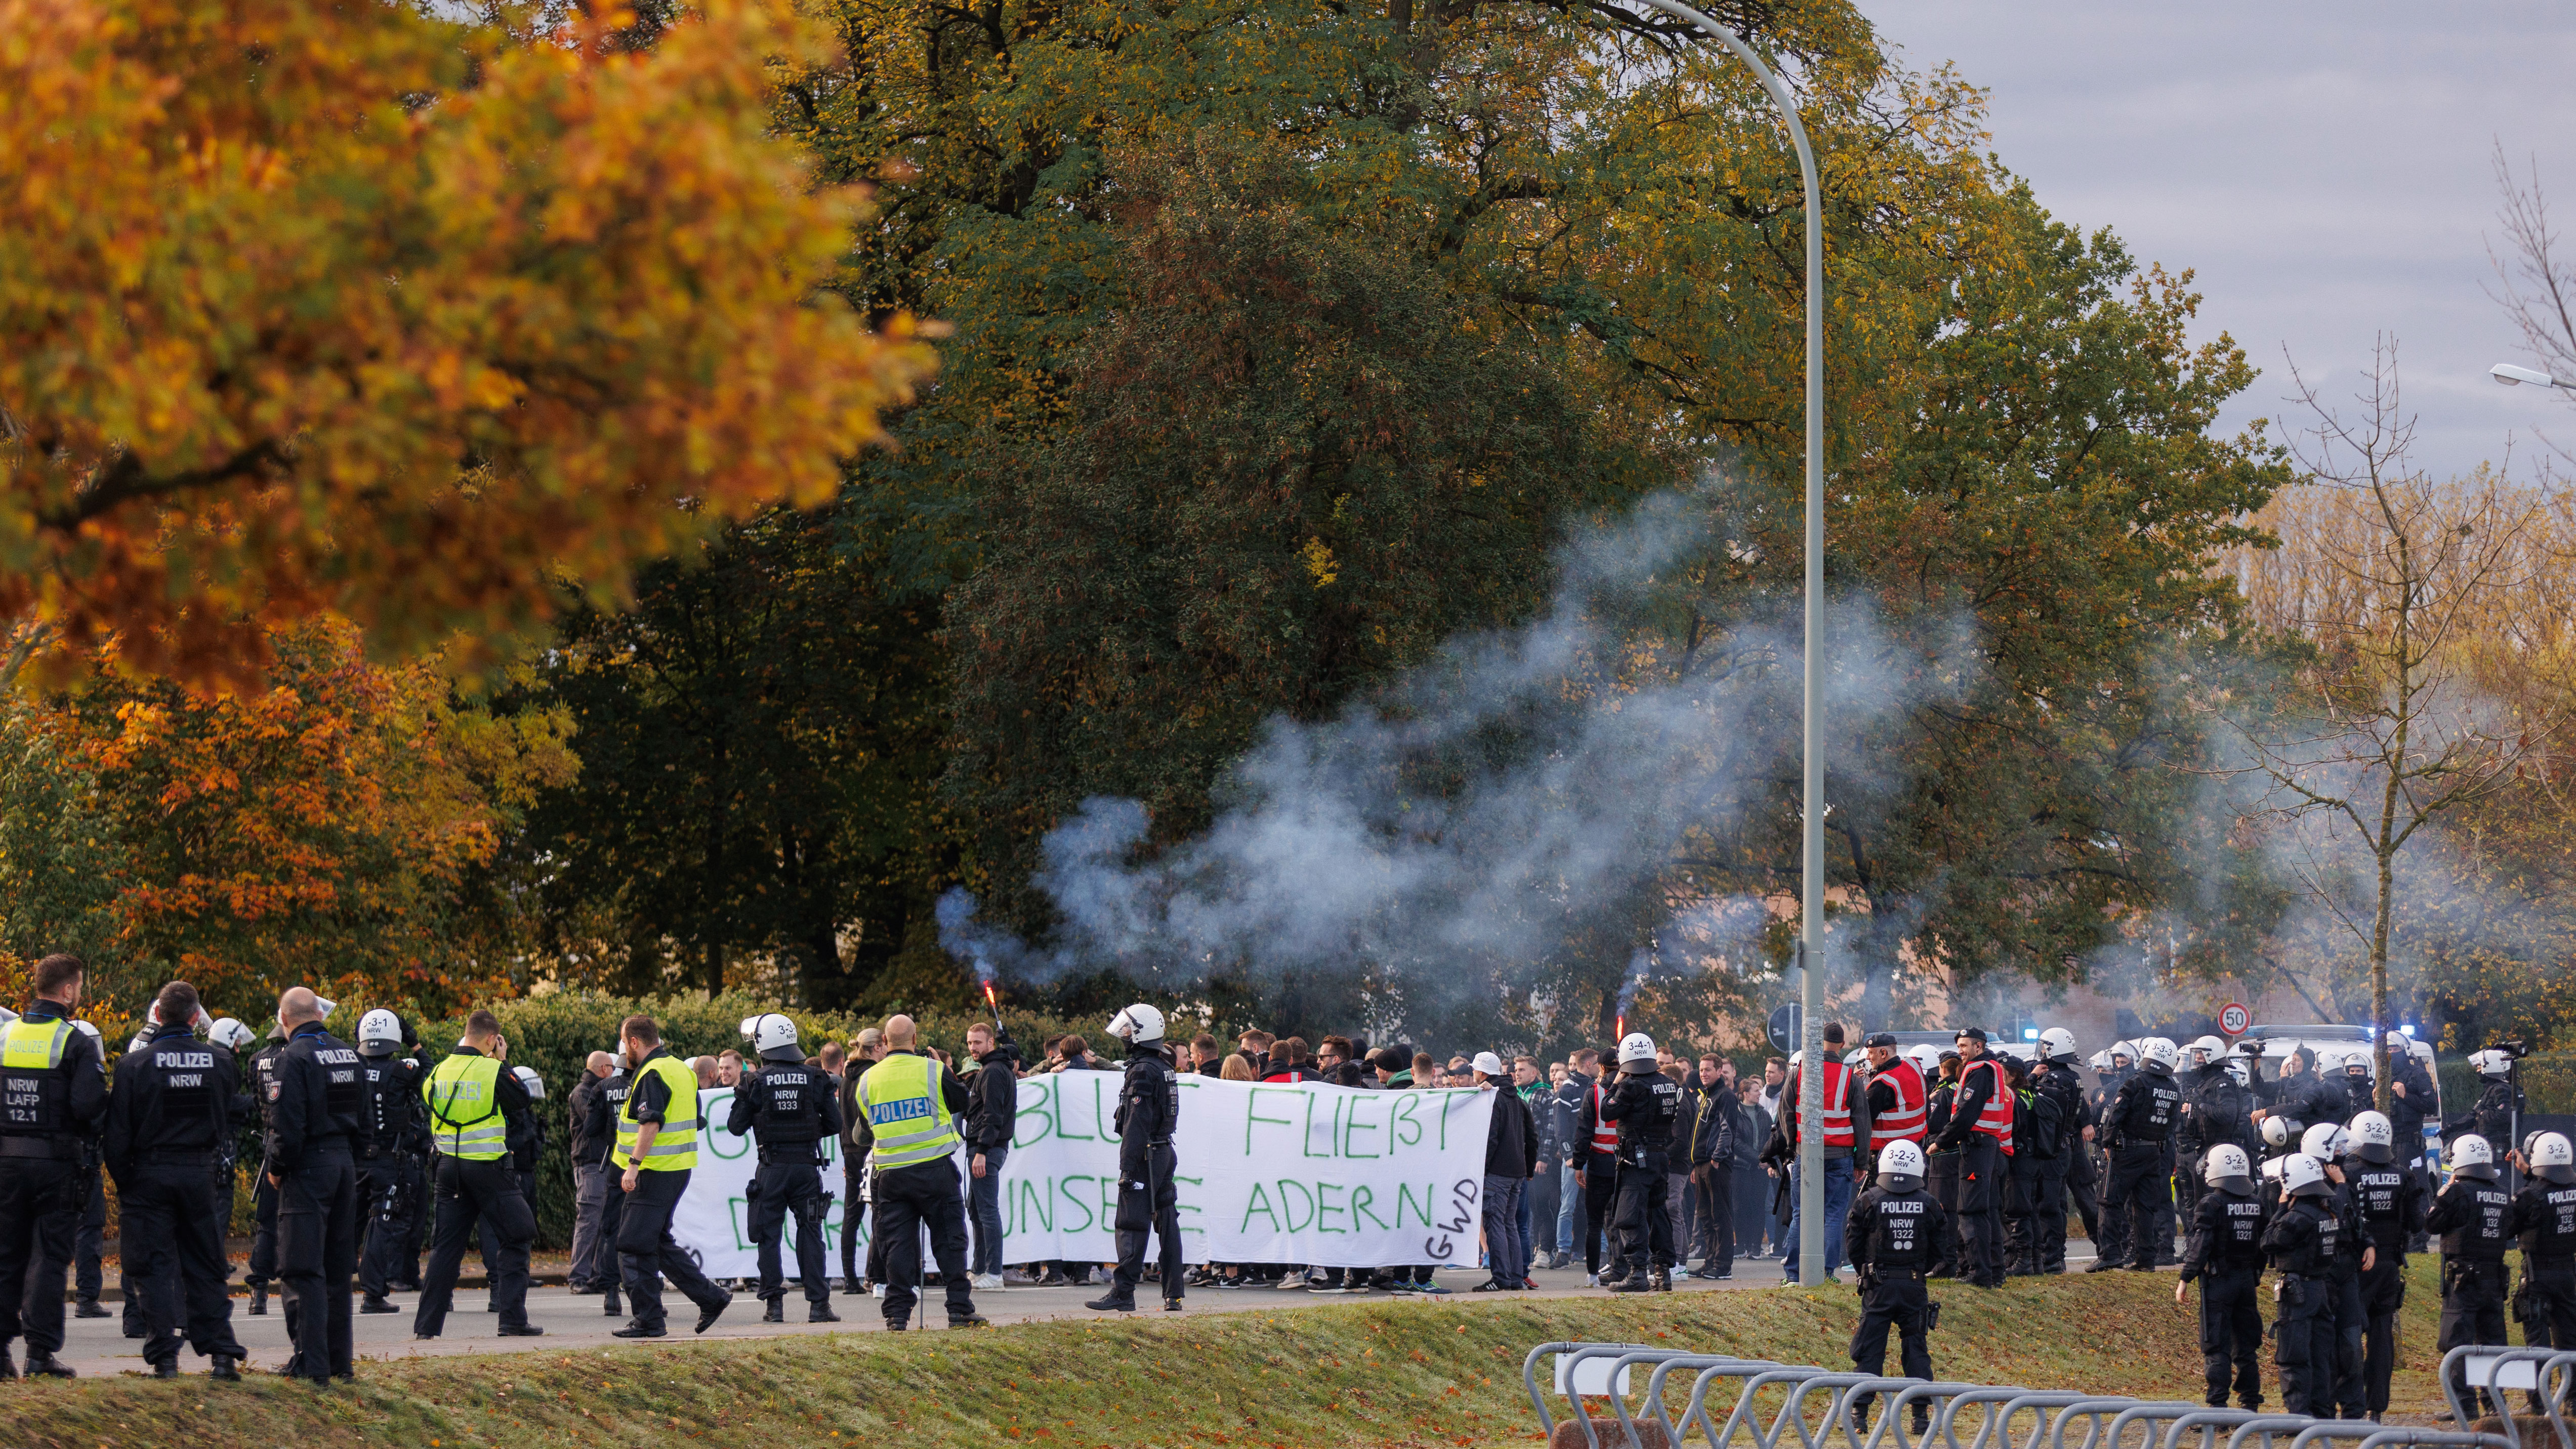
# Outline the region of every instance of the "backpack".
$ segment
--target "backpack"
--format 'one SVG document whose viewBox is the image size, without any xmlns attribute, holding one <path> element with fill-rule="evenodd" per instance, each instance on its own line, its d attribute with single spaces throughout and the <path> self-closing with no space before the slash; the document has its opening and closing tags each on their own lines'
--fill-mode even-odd
<svg viewBox="0 0 2576 1449">
<path fill-rule="evenodd" d="M 2025 1151 L 2036 1160 L 2052 1160 L 2060 1156 L 2063 1143 L 2063 1115 L 2061 1107 L 2051 1094 L 2025 1089 L 2018 1094 L 2020 1111 L 2016 1119 L 2016 1151 Z"/>
</svg>

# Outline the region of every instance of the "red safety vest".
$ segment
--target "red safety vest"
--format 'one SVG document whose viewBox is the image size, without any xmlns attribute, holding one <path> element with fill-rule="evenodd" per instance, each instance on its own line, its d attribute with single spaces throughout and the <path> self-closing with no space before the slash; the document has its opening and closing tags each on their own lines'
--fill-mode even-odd
<svg viewBox="0 0 2576 1449">
<path fill-rule="evenodd" d="M 1873 1115 L 1871 1143 L 1873 1154 L 1899 1139 L 1921 1143 L 1926 1134 L 1928 1094 L 1919 1070 L 1911 1063 L 1900 1057 L 1891 1061 L 1888 1067 L 1876 1073 L 1876 1080 L 1890 1085 L 1897 1103 L 1891 1110 Z"/>
<path fill-rule="evenodd" d="M 1849 1149 L 1856 1145 L 1849 1100 L 1850 1069 L 1839 1062 L 1827 1061 L 1824 1065 L 1822 1114 L 1824 1127 L 1823 1140 L 1827 1148 Z M 1803 1105 L 1803 1063 L 1790 1074 L 1783 1100 L 1785 1113 L 1795 1115 Z"/>
<path fill-rule="evenodd" d="M 1968 1074 L 1983 1068 L 1991 1073 L 1989 1096 L 1972 1130 L 1995 1137 L 2006 1156 L 2013 1153 L 2012 1129 L 2014 1117 L 2014 1096 L 2000 1064 L 1989 1056 L 1966 1064 L 1960 1075 L 1960 1089 L 1963 1093 L 1968 1087 Z"/>
<path fill-rule="evenodd" d="M 1617 1125 L 1604 1120 L 1600 1117 L 1605 1095 L 1597 1079 L 1592 1088 L 1592 1101 L 1595 1111 L 1595 1127 L 1591 1135 L 1590 1150 L 1595 1154 L 1603 1156 L 1616 1156 L 1618 1149 Z"/>
</svg>

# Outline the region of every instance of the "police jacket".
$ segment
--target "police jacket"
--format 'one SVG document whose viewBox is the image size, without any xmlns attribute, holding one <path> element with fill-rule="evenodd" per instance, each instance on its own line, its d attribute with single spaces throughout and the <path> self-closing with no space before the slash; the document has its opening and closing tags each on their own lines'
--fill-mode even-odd
<svg viewBox="0 0 2576 1449">
<path fill-rule="evenodd" d="M 1974 1062 L 1995 1061 L 1993 1069 L 1972 1072 L 1967 1069 L 1975 1063 L 1963 1060 L 1958 1085 L 1953 1089 L 1949 1104 L 1948 1121 L 1931 1141 L 1942 1150 L 1963 1150 L 1972 1135 L 1992 1092 L 1999 1089 L 2007 1090 L 2000 1060 L 1988 1054 L 1977 1057 Z"/>
<path fill-rule="evenodd" d="M 100 1044 L 86 1033 L 66 1025 L 60 1056 L 50 1066 L 24 1069 L 0 1068 L 0 1157 L 74 1160 L 96 1135 L 107 1104 L 107 1079 Z M 36 1027 L 67 1021 L 67 1014 L 58 1003 L 37 998 L 20 1021 Z"/>
<path fill-rule="evenodd" d="M 2557 1184 L 2540 1178 L 2529 1181 L 2512 1200 L 2506 1223 L 2507 1234 L 2518 1238 L 2525 1257 L 2526 1271 L 2544 1265 L 2562 1268 L 2576 1262 L 2576 1184 Z"/>
<path fill-rule="evenodd" d="M 2438 1197 L 2425 1222 L 2426 1231 L 2440 1238 L 2440 1251 L 2447 1258 L 2500 1262 L 2514 1235 L 2511 1224 L 2512 1199 L 2499 1182 L 2455 1173 Z"/>
<path fill-rule="evenodd" d="M 2344 1162 L 2348 1186 L 2355 1196 L 2361 1229 L 2383 1260 L 2403 1253 L 2405 1243 L 2424 1228 L 2424 1213 L 2410 1173 L 2403 1162 L 2371 1163 L 2354 1155 Z"/>
<path fill-rule="evenodd" d="M 2134 1074 L 2122 1085 L 2111 1107 L 2102 1135 L 2112 1148 L 2161 1144 L 2170 1138 L 2181 1117 L 2182 1093 L 2170 1073 L 2149 1069 Z"/>
<path fill-rule="evenodd" d="M 2263 1248 L 2283 1275 L 2320 1278 L 2329 1272 L 2340 1250 L 2344 1224 L 2330 1198 L 2312 1195 L 2292 1199 L 2274 1216 L 2263 1234 Z"/>
<path fill-rule="evenodd" d="M 2513 1140 L 2513 1122 L 2522 1104 L 2509 1079 L 2490 1079 L 2484 1091 L 2469 1113 L 2446 1124 L 2446 1135 L 2455 1136 L 2462 1131 L 2472 1131 L 2487 1138 L 2499 1162 L 2518 1145 Z"/>
<path fill-rule="evenodd" d="M 2264 1235 L 2270 1213 L 2262 1199 L 2250 1192 L 2242 1195 L 2215 1188 L 2203 1194 L 2194 1215 L 2181 1265 L 2181 1278 L 2187 1282 L 2201 1275 L 2261 1270 L 2265 1258 Z"/>
<path fill-rule="evenodd" d="M 1123 1182 L 1145 1181 L 1153 1165 L 1152 1149 L 1167 1147 L 1178 1123 L 1179 1079 L 1157 1044 L 1131 1044 L 1113 1125 L 1120 1135 L 1120 1171 Z"/>
<path fill-rule="evenodd" d="M 1009 1147 L 1015 1137 L 1017 1081 L 1013 1068 L 1014 1054 L 1010 1048 L 998 1043 L 993 1051 L 977 1059 L 979 1069 L 967 1079 L 969 1102 L 965 1115 L 964 1134 L 970 1153 L 985 1153 Z"/>
<path fill-rule="evenodd" d="M 1484 1174 L 1525 1180 L 1535 1175 L 1539 1159 L 1534 1119 L 1527 1106 L 1509 1086 L 1499 1086 L 1490 1091 L 1495 1100 L 1490 1117 Z"/>
<path fill-rule="evenodd" d="M 1860 1194 L 1850 1206 L 1845 1232 L 1844 1255 L 1859 1269 L 1926 1270 L 1938 1255 L 1938 1245 L 1948 1240 L 1947 1215 L 1937 1200 L 1920 1189 L 1898 1194 L 1875 1184 Z"/>
<path fill-rule="evenodd" d="M 362 1062 L 356 1050 L 326 1031 L 321 1022 L 305 1022 L 298 1026 L 275 1058 L 272 1074 L 276 1096 L 272 1103 L 267 1157 L 272 1171 L 282 1176 L 294 1173 L 316 1158 L 353 1152 L 367 1141 L 363 1109 Z M 504 1085 L 515 1093 L 518 1084 L 504 1073 Z"/>
<path fill-rule="evenodd" d="M 126 1053 L 117 1064 L 105 1119 L 104 1162 L 121 1184 L 143 1165 L 179 1164 L 200 1167 L 212 1165 L 233 1129 L 239 1072 L 229 1050 L 197 1040 L 187 1025 L 163 1026 L 143 1049 Z"/>
<path fill-rule="evenodd" d="M 2061 1061 L 2049 1060 L 2041 1064 L 2030 1076 L 2031 1087 L 2035 1094 L 2046 1096 L 2057 1104 L 2062 1148 L 2070 1152 L 2081 1143 L 2082 1128 L 2087 1124 L 2087 1109 L 2079 1077 L 2072 1067 Z"/>
<path fill-rule="evenodd" d="M 420 1100 L 418 1081 L 412 1062 L 396 1056 L 361 1056 L 367 1148 L 363 1149 L 369 1156 L 387 1156 L 426 1149 L 425 1111 Z"/>
<path fill-rule="evenodd" d="M 2183 1075 L 2181 1084 L 2187 1101 L 2179 1135 L 2183 1145 L 2193 1153 L 2204 1153 L 2211 1147 L 2230 1143 L 2244 1148 L 2258 1139 L 2250 1116 L 2255 1106 L 2251 1090 L 2238 1084 L 2224 1062 L 2216 1062 Z"/>
<path fill-rule="evenodd" d="M 2435 1089 L 2419 1062 L 2409 1054 L 2392 1052 L 2390 1059 L 2392 1090 L 2387 1114 L 2391 1120 L 2397 1157 L 2411 1161 L 2421 1156 L 2424 1149 L 2423 1123 L 2435 1099 Z M 2399 1086 L 2404 1088 L 2403 1093 L 2393 1090 Z"/>
<path fill-rule="evenodd" d="M 1622 1073 L 1615 1088 L 1605 1094 L 1600 1114 L 1603 1121 L 1617 1124 L 1618 1161 L 1633 1167 L 1667 1155 L 1673 1124 L 1680 1111 L 1680 1087 L 1659 1071 L 1650 1070 L 1640 1073 Z"/>
<path fill-rule="evenodd" d="M 255 1101 L 258 1125 L 263 1138 L 263 1153 L 265 1149 L 265 1139 L 272 1127 L 274 1108 L 278 1093 L 277 1063 L 287 1043 L 281 1038 L 264 1043 L 251 1057 L 249 1063 L 249 1086 Z"/>
<path fill-rule="evenodd" d="M 594 1166 L 602 1164 L 614 1145 L 614 1122 L 611 1113 L 600 1111 L 608 1080 L 585 1069 L 567 1098 L 566 1106 L 570 1160 L 577 1166 Z"/>
<path fill-rule="evenodd" d="M 764 1061 L 757 1071 L 745 1072 L 735 1090 L 727 1118 L 727 1130 L 737 1134 L 749 1132 L 756 1136 L 760 1161 L 765 1164 L 814 1165 L 820 1162 L 822 1141 L 840 1134 L 842 1126 L 833 1080 L 818 1066 L 807 1066 L 799 1053 L 782 1049 L 776 1058 Z"/>
</svg>

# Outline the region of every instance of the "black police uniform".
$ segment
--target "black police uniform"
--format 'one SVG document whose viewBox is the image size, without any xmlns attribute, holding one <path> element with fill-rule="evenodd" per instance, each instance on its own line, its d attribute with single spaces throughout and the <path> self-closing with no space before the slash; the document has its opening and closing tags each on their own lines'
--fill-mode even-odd
<svg viewBox="0 0 2576 1449">
<path fill-rule="evenodd" d="M 1991 1288 L 2002 1286 L 2006 1275 L 2003 1254 L 2003 1216 L 2009 1184 L 2009 1163 L 1997 1137 L 1976 1127 L 1993 1093 L 2011 1093 L 2002 1061 L 1989 1051 L 1963 1063 L 1948 1122 L 1934 1144 L 1958 1150 L 1958 1271 L 1972 1285 Z"/>
<path fill-rule="evenodd" d="M 706 1278 L 692 1253 L 678 1244 L 669 1225 L 694 1169 L 639 1172 L 635 1191 L 621 1198 L 616 1244 L 622 1281 L 632 1308 L 631 1322 L 611 1334 L 626 1338 L 659 1337 L 668 1332 L 661 1289 L 664 1278 L 701 1310 L 695 1331 L 702 1332 L 717 1320 L 732 1300 L 733 1293 Z M 638 1081 L 621 1108 L 640 1126 L 668 1122 L 673 1090 L 661 1073 L 643 1070 L 652 1061 L 672 1055 L 666 1046 L 657 1046 L 635 1065 Z M 626 1154 L 612 1154 L 612 1165 L 622 1177 L 630 1162 Z M 701 1120 L 696 1135 L 697 1149 L 703 1152 L 708 1134 Z"/>
<path fill-rule="evenodd" d="M 71 1373 L 53 1359 L 64 1343 L 64 1281 L 73 1257 L 73 1227 L 87 1182 L 81 1168 L 83 1144 L 93 1140 L 106 1106 L 107 1082 L 99 1043 L 73 1026 L 60 1004 L 38 998 L 29 1005 L 21 1025 L 56 1028 L 47 1066 L 0 1069 L 0 1363 L 6 1363 L 8 1344 L 23 1332 L 27 1340 L 29 1372 Z"/>
<path fill-rule="evenodd" d="M 268 1152 L 269 1171 L 277 1178 L 277 1259 L 294 1351 L 284 1372 L 326 1385 L 333 1376 L 354 1376 L 351 1315 L 360 1230 L 355 1153 L 366 1142 L 362 1061 L 357 1051 L 313 1021 L 299 1024 L 277 1057 Z"/>
<path fill-rule="evenodd" d="M 1621 1260 L 1629 1266 L 1629 1278 L 1619 1286 L 1628 1292 L 1670 1288 L 1670 1271 L 1677 1261 L 1668 1201 L 1669 1142 L 1680 1111 L 1680 1086 L 1648 1063 L 1645 1072 L 1623 1071 L 1615 1089 L 1605 1096 L 1600 1116 L 1617 1127 L 1617 1196 L 1614 1216 Z"/>
<path fill-rule="evenodd" d="M 1927 1092 L 1926 1137 L 1926 1192 L 1942 1210 L 1945 1221 L 1955 1221 L 1959 1198 L 1961 1151 L 1956 1147 L 1938 1148 L 1951 1119 L 1957 1090 L 1956 1079 L 1939 1079 Z M 1927 1271 L 1934 1277 L 1956 1276 L 1961 1255 L 1955 1231 L 1935 1241 Z"/>
<path fill-rule="evenodd" d="M 2171 1205 L 2169 1142 L 2180 1119 L 2183 1095 L 2170 1073 L 2151 1066 L 2132 1075 L 2120 1088 L 2105 1118 L 2111 1167 L 2103 1208 L 2107 1235 L 2125 1239 L 2129 1252 L 2126 1265 L 2143 1271 L 2155 1268 L 2158 1237 L 2170 1243 L 2170 1232 L 2158 1232 Z M 2108 1256 L 2104 1261 L 2117 1265 L 2124 1260 Z M 2114 1219 L 2126 1228 L 2109 1226 Z"/>
<path fill-rule="evenodd" d="M 1149 1231 L 1159 1242 L 1159 1277 L 1167 1308 L 1177 1308 L 1183 1297 L 1183 1252 L 1175 1196 L 1176 1152 L 1171 1143 L 1179 1112 L 1179 1082 L 1159 1044 L 1131 1044 L 1114 1125 L 1120 1136 L 1120 1180 L 1115 1212 L 1115 1239 L 1119 1254 L 1111 1291 L 1091 1306 L 1132 1307 L 1136 1286 L 1141 1280 Z"/>
<path fill-rule="evenodd" d="M 2576 1183 L 2561 1183 L 2534 1177 L 2512 1198 L 2505 1230 L 2518 1239 L 2524 1256 L 2523 1289 L 2518 1305 L 2527 1346 L 2576 1349 Z M 2541 1411 L 2535 1394 L 2534 1412 Z"/>
<path fill-rule="evenodd" d="M 726 1130 L 756 1136 L 759 1158 L 747 1200 L 748 1231 L 756 1243 L 760 1276 L 759 1296 L 768 1304 L 767 1321 L 780 1321 L 785 1290 L 782 1280 L 782 1238 L 791 1213 L 797 1225 L 796 1255 L 811 1322 L 836 1321 L 831 1309 L 825 1221 L 832 1199 L 822 1182 L 823 1142 L 840 1134 L 842 1123 L 833 1080 L 818 1067 L 809 1067 L 795 1048 L 775 1048 L 757 1071 L 745 1073 L 732 1100 Z"/>
<path fill-rule="evenodd" d="M 222 1143 L 232 1130 L 239 1071 L 229 1050 L 197 1041 L 187 1025 L 161 1027 L 144 1049 L 126 1054 L 117 1065 L 106 1120 L 104 1160 L 119 1187 L 121 1251 L 146 1324 L 145 1359 L 164 1375 L 176 1372 L 183 1324 L 186 1342 L 201 1356 L 214 1359 L 217 1376 L 233 1376 L 244 1351 L 232 1333 L 225 1235 L 231 1203 L 217 1196 L 213 1171 Z"/>
<path fill-rule="evenodd" d="M 1849 1347 L 1855 1372 L 1882 1377 L 1890 1327 L 1899 1333 L 1902 1374 L 1927 1381 L 1933 1378 L 1927 1343 L 1931 1315 L 1925 1280 L 1936 1257 L 1952 1235 L 1947 1213 L 1938 1201 L 1918 1186 L 1899 1191 L 1883 1181 L 1864 1190 L 1851 1205 L 1845 1228 L 1844 1255 L 1854 1266 L 1863 1311 Z M 1854 1404 L 1864 1425 L 1871 1398 L 1862 1395 Z M 1928 1406 L 1915 1405 L 1916 1427 L 1921 1429 Z"/>
<path fill-rule="evenodd" d="M 437 1338 L 449 1313 L 469 1234 L 481 1222 L 491 1274 L 490 1290 L 503 1336 L 536 1336 L 543 1330 L 527 1323 L 525 1303 L 529 1254 L 536 1222 L 510 1151 L 496 1159 L 467 1159 L 440 1152 L 434 1171 L 435 1232 L 413 1327 L 416 1338 Z M 524 1088 L 512 1070 L 499 1069 L 493 1083 L 493 1106 L 504 1120 L 504 1143 L 525 1143 L 533 1114 Z M 434 1075 L 422 1088 L 433 1143 L 452 1128 L 466 1128 L 488 1118 L 454 1121 L 447 1116 Z M 455 1056 L 482 1056 L 477 1048 L 460 1045 Z"/>
<path fill-rule="evenodd" d="M 2245 1148 L 2252 1159 L 2251 1093 L 2236 1084 L 2223 1058 L 2180 1074 L 2178 1083 L 2186 1099 L 2176 1131 L 2178 1210 L 2185 1222 L 2196 1221 L 2198 1202 L 2210 1189 L 2205 1184 L 2207 1155 L 2213 1147 L 2224 1144 Z"/>
<path fill-rule="evenodd" d="M 2344 1224 L 2330 1195 L 2302 1195 L 2288 1201 L 2274 1216 L 2264 1232 L 2263 1247 L 2280 1273 L 2278 1314 L 2275 1325 L 2275 1359 L 2286 1414 L 2333 1417 L 2333 1380 L 2336 1354 L 2329 1273 L 2343 1236 Z"/>
<path fill-rule="evenodd" d="M 267 1158 L 267 1146 L 273 1130 L 273 1113 L 278 1091 L 276 1073 L 278 1058 L 286 1045 L 281 1029 L 272 1028 L 271 1039 L 251 1056 L 249 1082 L 257 1113 L 261 1142 L 260 1164 L 253 1183 L 254 1235 L 244 1280 L 253 1293 L 247 1312 L 253 1315 L 266 1315 L 268 1294 L 278 1278 L 278 1187 L 271 1179 L 271 1166 Z"/>
<path fill-rule="evenodd" d="M 2058 1274 L 2065 1270 L 2067 1191 L 2084 1145 L 2081 1136 L 2084 1107 L 2081 1085 L 2070 1063 L 2059 1058 L 2044 1062 L 2030 1077 L 2033 1096 L 2046 1098 L 2056 1107 L 2059 1129 L 2054 1155 L 2039 1173 L 2031 1206 L 2033 1230 L 2030 1247 L 2032 1269 L 2041 1274 Z"/>
<path fill-rule="evenodd" d="M 416 1153 L 427 1140 L 415 1064 L 394 1054 L 368 1055 L 361 1053 L 367 1142 L 359 1151 L 358 1174 L 363 1246 L 358 1280 L 366 1312 L 396 1312 L 385 1298 L 404 1267 L 406 1245 L 403 1228 L 411 1210 L 406 1200 L 420 1193 Z"/>
<path fill-rule="evenodd" d="M 2443 1353 L 2460 1346 L 2506 1344 L 2507 1271 L 2502 1258 L 2512 1239 L 2512 1196 L 2494 1178 L 2473 1176 L 2467 1168 L 2454 1173 L 2426 1219 L 2426 1230 L 2440 1239 L 2443 1299 L 2436 1348 Z M 2456 1388 L 2465 1375 L 2455 1375 Z"/>
<path fill-rule="evenodd" d="M 2211 1187 L 2197 1206 L 2181 1267 L 2182 1282 L 2202 1281 L 2200 1344 L 2204 1357 L 2207 1405 L 2224 1407 L 2232 1386 L 2242 1409 L 2261 1408 L 2260 1349 L 2264 1334 L 2257 1296 L 2264 1263 L 2264 1232 L 2270 1215 L 2249 1182 L 2243 1192 Z"/>
<path fill-rule="evenodd" d="M 2374 1251 L 2371 1265 L 2361 1272 L 2360 1291 L 2365 1336 L 2363 1364 L 2365 1411 L 2375 1414 L 2387 1411 L 2397 1350 L 2397 1319 L 2405 1294 L 2404 1259 L 2410 1239 L 2423 1230 L 2424 1215 L 2412 1171 L 2402 1160 L 2376 1164 L 2355 1155 L 2344 1162 L 2348 1185 L 2356 1201 L 2364 1239 Z"/>
<path fill-rule="evenodd" d="M 2348 1180 L 2333 1187 L 2330 1197 L 2341 1223 L 2336 1252 L 2327 1271 L 2334 1326 L 2333 1404 L 2343 1419 L 2356 1420 L 2365 1414 L 2364 1366 L 2366 1317 L 2361 1280 L 2366 1244 L 2358 1195 Z"/>
<path fill-rule="evenodd" d="M 505 1126 L 508 1164 L 530 1213 L 532 1250 L 534 1225 L 537 1202 L 537 1166 L 546 1151 L 545 1119 L 536 1109 L 533 1097 L 523 1120 Z M 501 1251 L 497 1235 L 488 1229 L 477 1234 L 480 1256 L 486 1271 L 486 1281 L 497 1285 L 502 1280 Z M 487 1297 L 487 1312 L 499 1313 L 502 1305 L 499 1293 Z M 505 1069 L 505 1074 L 516 1077 L 515 1069 Z"/>
<path fill-rule="evenodd" d="M 576 1135 L 576 1151 L 585 1137 L 598 1145 L 600 1170 L 604 1178 L 604 1190 L 597 1229 L 604 1314 L 612 1317 L 622 1312 L 620 1301 L 621 1271 L 617 1243 L 624 1203 L 623 1166 L 615 1156 L 617 1121 L 632 1086 L 632 1074 L 622 1067 L 613 1070 L 590 1100 L 584 1134 Z M 858 1236 L 853 1228 L 845 1227 L 845 1239 Z M 845 1211 L 855 1215 L 855 1203 Z"/>
</svg>

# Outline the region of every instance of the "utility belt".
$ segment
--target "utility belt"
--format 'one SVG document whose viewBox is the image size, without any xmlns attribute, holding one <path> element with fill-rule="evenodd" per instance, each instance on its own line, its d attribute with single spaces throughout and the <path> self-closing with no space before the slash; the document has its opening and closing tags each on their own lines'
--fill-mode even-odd
<svg viewBox="0 0 2576 1449">
<path fill-rule="evenodd" d="M 1921 1280 L 1926 1278 L 1927 1270 L 1920 1267 L 1885 1267 L 1873 1265 L 1869 1271 L 1874 1279 L 1882 1281 L 1889 1280 Z"/>
<path fill-rule="evenodd" d="M 79 1159 L 78 1144 L 67 1134 L 43 1136 L 26 1136 L 16 1135 L 0 1136 L 0 1158 L 54 1160 L 71 1162 Z"/>
<path fill-rule="evenodd" d="M 2506 1274 L 2506 1266 L 2502 1258 L 2486 1258 L 2447 1256 L 2443 1259 L 2441 1279 L 2443 1290 L 2447 1293 L 2463 1282 L 2473 1280 L 2502 1282 Z"/>
<path fill-rule="evenodd" d="M 2539 1255 L 2525 1254 L 2526 1271 L 2540 1271 L 2563 1272 L 2576 1270 L 2576 1255 Z"/>
<path fill-rule="evenodd" d="M 146 1167 L 174 1167 L 210 1170 L 219 1165 L 220 1157 L 213 1149 L 194 1151 L 159 1152 L 146 1154 L 138 1165 Z"/>
<path fill-rule="evenodd" d="M 757 1161 L 760 1165 L 821 1166 L 822 1158 L 819 1139 L 815 1142 L 781 1144 L 774 1148 L 764 1146 L 759 1149 Z"/>
</svg>

